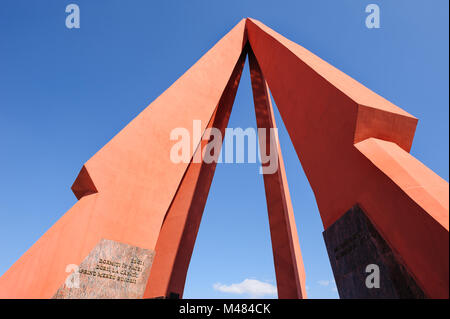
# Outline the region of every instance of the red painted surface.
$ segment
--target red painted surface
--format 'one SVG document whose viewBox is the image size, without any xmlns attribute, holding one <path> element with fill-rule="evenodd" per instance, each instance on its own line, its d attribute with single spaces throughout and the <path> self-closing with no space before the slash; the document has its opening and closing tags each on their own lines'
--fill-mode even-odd
<svg viewBox="0 0 450 319">
<path fill-rule="evenodd" d="M 157 251 L 146 291 L 145 297 L 166 295 L 173 290 L 182 294 L 186 273 L 215 166 L 190 163 L 172 164 L 169 155 L 174 142 L 168 139 L 173 128 L 182 127 L 192 131 L 192 120 L 202 120 L 201 132 L 211 125 L 223 130 L 227 123 L 243 63 L 242 52 L 247 40 L 262 72 L 253 72 L 252 79 L 255 85 L 255 76 L 266 80 L 315 195 L 324 226 L 328 227 L 357 202 L 361 206 L 384 239 L 402 259 L 407 269 L 429 297 L 448 298 L 449 285 L 448 184 L 409 154 L 417 122 L 416 118 L 389 102 L 300 46 L 286 39 L 256 20 L 248 19 L 242 21 L 169 88 L 86 163 L 72 188 L 79 201 L 28 250 L 0 279 L 0 298 L 50 298 L 69 274 L 65 273 L 67 264 L 79 264 L 102 238 Z M 276 183 L 270 176 L 265 178 L 266 193 L 274 191 L 267 199 L 280 295 L 304 297 L 304 274 L 283 164 L 279 167 Z M 267 98 L 268 88 L 263 94 L 254 86 L 256 110 L 264 106 L 271 112 L 258 117 L 258 125 L 275 126 L 272 110 Z M 202 136 L 195 136 L 193 155 L 201 141 Z M 274 219 L 285 224 L 276 228 Z M 291 275 L 278 275 L 284 270 Z M 282 202 L 272 202 L 278 196 Z M 289 278 L 294 282 L 285 286 Z"/>
<path fill-rule="evenodd" d="M 84 166 L 98 193 L 83 197 L 46 232 L 0 279 L 0 298 L 51 298 L 69 274 L 65 272 L 67 264 L 79 264 L 102 238 L 112 240 L 147 249 L 155 249 L 163 221 L 186 171 L 189 163 L 174 164 L 170 159 L 170 150 L 175 142 L 169 139 L 171 131 L 175 128 L 187 128 L 194 139 L 194 146 L 199 144 L 201 136 L 195 137 L 192 131 L 193 119 L 201 120 L 203 132 L 213 116 L 225 88 L 241 55 L 246 41 L 244 33 L 245 19 L 237 25 L 182 76 L 90 159 Z M 90 183 L 85 183 L 86 175 L 82 172 L 82 176 L 73 187 L 77 195 L 84 194 L 83 186 L 88 185 L 87 190 L 91 190 Z"/>
<path fill-rule="evenodd" d="M 153 264 L 145 293 L 143 298 L 170 297 L 171 293 L 177 294 L 181 298 L 183 294 L 186 276 L 200 223 L 211 183 L 215 172 L 216 162 L 208 163 L 198 163 L 191 161 L 172 203 L 165 217 L 156 246 L 156 256 Z M 227 86 L 224 91 L 213 116 L 210 121 L 208 128 L 214 127 L 219 129 L 224 137 L 229 118 L 245 61 L 246 53 L 243 51 Z M 202 140 L 202 145 L 196 149 L 194 157 L 200 154 L 208 142 L 214 138 L 205 135 Z M 216 159 L 220 153 L 216 153 Z"/>
<path fill-rule="evenodd" d="M 249 61 L 257 124 L 258 128 L 262 128 L 266 129 L 266 140 L 259 139 L 262 150 L 266 150 L 267 153 L 275 151 L 278 158 L 278 169 L 274 174 L 263 174 L 265 188 L 274 261 L 278 294 L 278 298 L 283 299 L 293 299 L 306 298 L 305 273 L 293 210 L 288 187 L 284 164 L 279 143 L 277 132 L 271 132 L 270 129 L 277 128 L 274 115 L 268 87 L 253 52 L 249 50 Z M 271 140 L 275 141 L 271 143 L 270 135 L 274 135 Z"/>
</svg>

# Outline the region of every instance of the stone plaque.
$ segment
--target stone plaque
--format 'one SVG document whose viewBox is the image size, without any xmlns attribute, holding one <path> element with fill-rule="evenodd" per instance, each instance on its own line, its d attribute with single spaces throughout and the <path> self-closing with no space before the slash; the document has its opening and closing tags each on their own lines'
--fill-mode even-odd
<svg viewBox="0 0 450 319">
<path fill-rule="evenodd" d="M 425 298 L 424 293 L 402 263 L 400 257 L 395 254 L 373 225 L 359 206 L 355 205 L 331 226 L 323 232 L 324 238 L 339 294 L 341 298 Z M 366 272 L 366 266 L 375 264 L 379 269 L 379 288 L 374 287 L 370 288 L 366 286 L 366 279 L 372 272 Z"/>
<path fill-rule="evenodd" d="M 100 299 L 123 298 L 142 298 L 144 293 L 154 256 L 154 251 L 133 246 L 123 243 L 110 240 L 102 239 L 82 262 L 79 266 L 73 265 L 65 271 L 73 271 L 66 280 L 53 297 L 57 299 L 78 299 L 95 298 Z"/>
</svg>

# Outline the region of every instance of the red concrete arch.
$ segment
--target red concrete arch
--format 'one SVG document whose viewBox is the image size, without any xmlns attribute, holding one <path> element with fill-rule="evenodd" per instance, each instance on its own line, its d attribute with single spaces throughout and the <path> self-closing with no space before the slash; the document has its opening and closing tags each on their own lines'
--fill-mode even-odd
<svg viewBox="0 0 450 319">
<path fill-rule="evenodd" d="M 212 138 L 205 133 L 207 128 L 215 127 L 223 132 L 226 128 L 245 60 L 248 53 L 258 128 L 276 128 L 269 92 L 269 87 L 316 198 L 325 230 L 329 230 L 343 220 L 351 208 L 358 205 L 397 261 L 426 297 L 448 298 L 448 230 L 448 184 L 409 154 L 415 130 L 417 119 L 370 90 L 302 47 L 290 41 L 256 20 L 244 19 L 238 24 L 181 77 L 120 132 L 85 164 L 72 188 L 79 201 L 28 250 L 0 279 L 0 298 L 52 298 L 68 277 L 65 269 L 68 264 L 81 264 L 104 239 L 156 252 L 148 277 L 140 295 L 144 298 L 182 296 L 186 274 L 200 221 L 215 169 L 215 163 L 171 163 L 169 156 L 171 145 L 169 134 L 176 126 L 191 130 L 193 120 L 201 120 L 201 134 L 194 137 L 190 159 Z M 305 275 L 279 143 L 274 139 L 280 165 L 274 174 L 264 176 L 279 298 L 306 298 Z"/>
</svg>

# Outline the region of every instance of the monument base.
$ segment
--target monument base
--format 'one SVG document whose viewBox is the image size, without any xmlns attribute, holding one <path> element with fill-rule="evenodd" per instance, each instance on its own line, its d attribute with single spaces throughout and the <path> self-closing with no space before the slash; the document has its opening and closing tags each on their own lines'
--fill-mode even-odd
<svg viewBox="0 0 450 319">
<path fill-rule="evenodd" d="M 376 230 L 359 205 L 355 205 L 339 219 L 327 229 L 323 233 L 324 238 L 340 298 L 362 298 L 407 299 L 426 298 L 425 294 L 386 242 Z"/>
<path fill-rule="evenodd" d="M 102 239 L 82 262 L 80 265 L 68 265 L 67 272 L 72 272 L 67 278 L 65 282 L 52 297 L 56 299 L 138 299 L 143 298 L 144 292 L 149 275 L 154 256 L 154 250 L 145 249 L 114 241 Z"/>
</svg>

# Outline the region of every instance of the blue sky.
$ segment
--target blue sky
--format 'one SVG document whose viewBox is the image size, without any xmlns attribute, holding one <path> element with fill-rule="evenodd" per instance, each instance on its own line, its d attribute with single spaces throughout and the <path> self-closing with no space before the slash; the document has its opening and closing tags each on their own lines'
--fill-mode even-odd
<svg viewBox="0 0 450 319">
<path fill-rule="evenodd" d="M 30 246 L 77 201 L 69 189 L 81 167 L 90 157 L 181 75 L 242 18 L 253 17 L 303 46 L 418 118 L 419 122 L 411 153 L 447 181 L 449 174 L 449 83 L 448 0 L 422 1 L 358 1 L 354 0 L 304 1 L 222 1 L 62 0 L 3 0 L 0 7 L 0 165 L 2 169 L 0 188 L 0 274 L 4 273 Z M 230 285 L 253 279 L 274 285 L 275 279 L 262 175 L 258 175 L 258 164 L 218 164 L 187 276 L 185 298 L 247 298 L 250 294 L 238 295 L 213 289 L 215 284 Z M 307 276 L 309 298 L 337 298 L 332 274 L 322 236 L 323 229 L 314 197 L 277 112 L 280 137 Z M 228 127 L 256 127 L 248 66 L 246 64 Z M 81 28 L 69 30 L 65 26 L 65 6 L 71 3 L 79 4 L 81 12 Z M 365 6 L 370 3 L 379 4 L 381 11 L 381 29 L 365 28 Z"/>
</svg>

